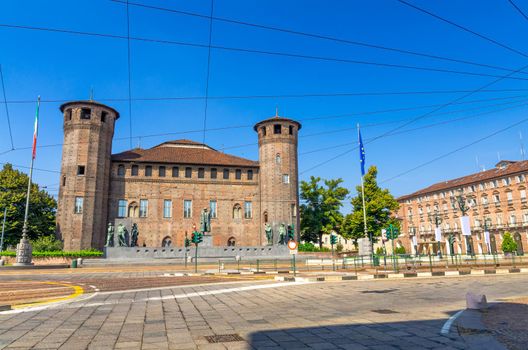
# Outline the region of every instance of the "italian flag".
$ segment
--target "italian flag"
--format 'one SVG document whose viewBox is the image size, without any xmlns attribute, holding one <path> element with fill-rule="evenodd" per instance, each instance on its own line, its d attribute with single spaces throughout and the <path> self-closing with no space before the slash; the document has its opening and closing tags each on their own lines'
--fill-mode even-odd
<svg viewBox="0 0 528 350">
<path fill-rule="evenodd" d="M 37 106 L 35 118 L 34 127 L 33 141 L 32 150 L 32 158 L 35 159 L 36 157 L 36 150 L 38 131 L 38 122 L 39 114 L 40 100 L 40 96 L 38 96 Z"/>
</svg>

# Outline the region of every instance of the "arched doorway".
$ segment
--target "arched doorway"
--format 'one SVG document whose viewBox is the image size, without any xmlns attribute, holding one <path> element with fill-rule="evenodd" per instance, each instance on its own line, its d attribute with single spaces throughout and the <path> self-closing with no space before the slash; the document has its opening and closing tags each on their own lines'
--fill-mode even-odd
<svg viewBox="0 0 528 350">
<path fill-rule="evenodd" d="M 227 246 L 231 246 L 234 247 L 236 243 L 236 241 L 234 237 L 230 237 L 227 242 Z"/>
<path fill-rule="evenodd" d="M 264 223 L 268 223 L 268 212 L 266 211 L 265 210 L 263 214 L 264 222 Z"/>
<path fill-rule="evenodd" d="M 163 247 L 170 247 L 172 245 L 172 241 L 171 237 L 167 236 L 162 240 L 161 245 Z"/>
<path fill-rule="evenodd" d="M 497 245 L 495 235 L 491 233 L 490 236 L 490 240 L 491 254 L 497 254 Z"/>
<path fill-rule="evenodd" d="M 514 234 L 514 239 L 517 244 L 517 255 L 520 256 L 524 255 L 524 253 L 522 241 L 521 234 L 517 232 L 517 233 Z"/>
<path fill-rule="evenodd" d="M 139 208 L 137 202 L 132 202 L 129 204 L 128 211 L 128 217 L 138 217 L 139 212 Z"/>
</svg>

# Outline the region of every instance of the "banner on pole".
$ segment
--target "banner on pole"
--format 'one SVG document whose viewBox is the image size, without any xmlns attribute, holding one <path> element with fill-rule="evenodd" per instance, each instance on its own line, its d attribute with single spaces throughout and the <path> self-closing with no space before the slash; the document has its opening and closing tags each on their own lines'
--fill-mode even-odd
<svg viewBox="0 0 528 350">
<path fill-rule="evenodd" d="M 451 255 L 452 254 L 449 241 L 446 240 L 446 251 L 448 255 Z"/>
<path fill-rule="evenodd" d="M 439 227 L 435 227 L 435 240 L 438 242 L 442 241 L 441 228 Z"/>
<path fill-rule="evenodd" d="M 461 216 L 460 219 L 462 234 L 465 236 L 471 236 L 470 221 L 470 220 L 469 216 Z"/>
<path fill-rule="evenodd" d="M 484 234 L 484 239 L 486 244 L 488 245 L 490 242 L 490 233 L 487 231 L 485 231 Z"/>
<path fill-rule="evenodd" d="M 413 236 L 412 238 L 413 246 L 417 246 L 417 240 L 416 236 Z"/>
</svg>

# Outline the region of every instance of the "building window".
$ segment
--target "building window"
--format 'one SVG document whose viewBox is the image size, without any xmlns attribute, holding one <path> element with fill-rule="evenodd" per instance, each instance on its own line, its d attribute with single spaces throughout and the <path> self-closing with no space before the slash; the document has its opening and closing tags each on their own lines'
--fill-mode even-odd
<svg viewBox="0 0 528 350">
<path fill-rule="evenodd" d="M 172 170 L 172 177 L 179 177 L 179 167 L 173 167 Z"/>
<path fill-rule="evenodd" d="M 101 114 L 101 122 L 104 123 L 106 122 L 106 120 L 108 113 L 106 111 L 102 111 Z"/>
<path fill-rule="evenodd" d="M 508 186 L 510 183 L 510 179 L 508 178 L 503 178 L 502 180 L 503 186 Z"/>
<path fill-rule="evenodd" d="M 281 164 L 281 156 L 280 154 L 276 154 L 275 159 L 275 163 L 277 164 Z"/>
<path fill-rule="evenodd" d="M 184 218 L 191 218 L 192 216 L 192 201 L 190 200 L 184 200 Z"/>
<path fill-rule="evenodd" d="M 87 108 L 82 108 L 81 110 L 80 119 L 89 120 L 91 117 L 91 109 Z"/>
<path fill-rule="evenodd" d="M 204 179 L 202 178 L 204 178 L 205 170 L 204 168 L 198 168 L 198 178 Z"/>
<path fill-rule="evenodd" d="M 229 168 L 228 170 L 227 168 L 223 170 L 223 179 L 229 179 Z"/>
<path fill-rule="evenodd" d="M 118 165 L 117 174 L 119 176 L 125 176 L 125 166 L 123 165 Z"/>
<path fill-rule="evenodd" d="M 217 168 L 211 168 L 210 173 L 211 180 L 212 179 L 217 179 Z"/>
<path fill-rule="evenodd" d="M 210 200 L 210 201 L 209 205 L 210 209 L 211 218 L 217 218 L 217 201 L 215 200 Z"/>
<path fill-rule="evenodd" d="M 62 179 L 62 186 L 65 186 L 66 184 L 66 176 L 63 176 Z"/>
<path fill-rule="evenodd" d="M 171 218 L 172 216 L 172 200 L 164 200 L 163 215 L 164 218 Z"/>
<path fill-rule="evenodd" d="M 81 214 L 83 211 L 83 197 L 75 197 L 75 204 L 74 213 L 77 214 Z"/>
<path fill-rule="evenodd" d="M 138 165 L 132 165 L 131 170 L 131 176 L 138 176 Z"/>
<path fill-rule="evenodd" d="M 288 174 L 283 174 L 283 182 L 284 184 L 288 184 L 290 183 L 290 179 Z"/>
<path fill-rule="evenodd" d="M 488 200 L 487 196 L 483 196 L 481 199 L 482 204 L 484 205 L 488 205 Z"/>
<path fill-rule="evenodd" d="M 73 120 L 72 119 L 72 109 L 67 109 L 66 112 L 66 119 L 69 121 Z"/>
<path fill-rule="evenodd" d="M 253 180 L 253 170 L 248 170 L 247 173 L 247 180 Z"/>
<path fill-rule="evenodd" d="M 248 201 L 245 201 L 244 204 L 244 218 L 247 219 L 251 219 L 252 217 L 252 202 Z"/>
<path fill-rule="evenodd" d="M 234 205 L 233 210 L 233 219 L 241 219 L 241 207 L 238 203 Z"/>
<path fill-rule="evenodd" d="M 500 205 L 500 198 L 499 194 L 495 194 L 493 198 L 494 198 L 494 203 L 498 205 L 499 203 Z"/>
<path fill-rule="evenodd" d="M 159 166 L 159 170 L 158 168 L 159 173 L 159 177 L 165 177 L 166 175 L 166 167 L 164 166 Z"/>
<path fill-rule="evenodd" d="M 140 217 L 144 218 L 148 216 L 148 200 L 145 199 L 141 199 L 140 202 L 139 213 L 139 217 Z"/>
<path fill-rule="evenodd" d="M 133 202 L 129 204 L 128 211 L 128 217 L 138 217 L 138 207 L 137 202 Z"/>
<path fill-rule="evenodd" d="M 185 170 L 185 177 L 187 178 L 191 178 L 192 176 L 192 168 L 190 167 L 186 167 Z"/>
<path fill-rule="evenodd" d="M 516 225 L 516 216 L 513 214 L 511 214 L 510 217 L 510 225 L 512 226 Z"/>
<path fill-rule="evenodd" d="M 145 176 L 149 176 L 148 177 L 152 176 L 152 166 L 146 166 L 145 169 Z"/>
<path fill-rule="evenodd" d="M 241 169 L 236 169 L 235 174 L 235 176 L 236 180 L 240 180 L 241 178 Z"/>
<path fill-rule="evenodd" d="M 84 176 L 85 174 L 85 166 L 83 165 L 79 165 L 77 171 L 77 175 L 80 176 Z"/>
<path fill-rule="evenodd" d="M 520 198 L 522 203 L 525 203 L 526 201 L 526 190 L 522 189 L 524 190 L 520 190 Z"/>
<path fill-rule="evenodd" d="M 122 199 L 118 201 L 118 212 L 117 216 L 120 218 L 122 218 L 126 216 L 127 206 L 127 201 L 123 199 Z"/>
<path fill-rule="evenodd" d="M 507 198 L 508 204 L 512 204 L 513 203 L 513 199 L 512 192 L 507 192 L 506 195 L 507 193 Z"/>
<path fill-rule="evenodd" d="M 262 135 L 265 136 L 266 136 L 266 128 L 264 125 L 262 128 L 261 126 Z"/>
<path fill-rule="evenodd" d="M 281 125 L 279 124 L 275 124 L 274 127 L 274 134 L 281 134 Z"/>
<path fill-rule="evenodd" d="M 290 125 L 289 128 L 289 135 L 293 135 L 293 126 Z"/>
</svg>

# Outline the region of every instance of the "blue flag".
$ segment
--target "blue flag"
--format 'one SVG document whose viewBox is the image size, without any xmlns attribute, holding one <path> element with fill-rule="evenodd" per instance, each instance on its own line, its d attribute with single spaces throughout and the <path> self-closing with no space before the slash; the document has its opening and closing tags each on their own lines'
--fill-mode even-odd
<svg viewBox="0 0 528 350">
<path fill-rule="evenodd" d="M 365 174 L 365 151 L 361 135 L 361 133 L 358 125 L 358 129 L 359 147 L 359 155 L 360 159 L 361 171 L 362 176 L 366 175 Z"/>
</svg>

